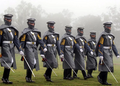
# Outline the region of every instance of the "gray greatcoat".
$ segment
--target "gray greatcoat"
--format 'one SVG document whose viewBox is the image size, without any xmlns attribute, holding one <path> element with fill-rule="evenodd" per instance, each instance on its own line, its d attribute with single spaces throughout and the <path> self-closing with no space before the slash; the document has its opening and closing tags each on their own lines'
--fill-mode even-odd
<svg viewBox="0 0 120 86">
<path fill-rule="evenodd" d="M 74 69 L 75 67 L 73 56 L 74 50 L 74 41 L 75 37 L 71 35 L 64 34 L 61 40 L 61 43 L 63 39 L 65 39 L 64 52 L 63 50 L 64 54 L 64 58 L 63 65 L 63 69 Z M 72 47 L 67 47 L 67 46 L 71 46 Z"/>
<path fill-rule="evenodd" d="M 14 35 L 15 37 L 15 32 L 18 38 L 18 32 L 15 27 L 6 25 L 5 26 L 4 24 L 0 26 L 0 30 L 2 30 L 3 31 L 2 38 L 0 42 L 2 42 L 0 44 L 1 48 L 1 52 L 2 56 L 1 61 L 1 66 L 5 67 L 6 68 L 13 67 L 14 69 L 18 68 L 16 66 L 15 56 L 15 53 L 14 48 L 15 44 L 14 44 L 16 40 L 15 41 Z M 13 41 L 13 43 L 3 43 L 3 41 Z M 18 51 L 20 46 L 19 47 L 15 46 L 18 48 Z M 7 29 L 8 27 L 9 29 L 9 30 Z M 11 31 L 9 31 L 10 29 Z M 11 34 L 12 31 L 12 35 Z"/>
<path fill-rule="evenodd" d="M 45 54 L 45 58 L 48 60 L 45 62 L 43 62 L 43 66 L 48 68 L 52 67 L 50 68 L 57 68 L 58 67 L 57 56 L 56 58 L 57 54 L 57 48 L 56 44 L 57 38 L 57 36 L 59 40 L 59 34 L 55 32 L 50 32 L 49 30 L 47 31 L 46 31 L 43 37 L 43 40 L 47 47 L 47 52 Z M 47 40 L 45 40 L 45 37 L 47 37 Z M 49 46 L 49 45 L 53 45 L 54 46 Z"/>
<path fill-rule="evenodd" d="M 80 47 L 81 50 L 82 48 L 83 52 L 78 51 L 80 50 L 75 49 L 75 61 L 74 59 L 75 65 L 75 69 L 80 70 L 85 70 L 85 64 L 84 60 L 85 54 L 84 41 L 86 41 L 86 39 L 82 36 L 77 35 L 76 38 L 75 36 L 76 41 Z"/>
<path fill-rule="evenodd" d="M 100 42 L 100 39 L 102 37 L 104 38 L 104 43 L 103 43 L 103 64 L 102 65 L 100 64 L 101 63 L 101 60 L 99 61 L 99 71 L 106 71 L 109 72 L 108 68 L 113 72 L 113 54 L 112 54 L 112 50 L 113 48 L 112 48 L 112 44 L 115 37 L 111 33 L 106 33 L 106 32 L 104 32 L 100 36 L 99 40 L 99 39 L 96 47 L 96 53 L 98 57 L 98 53 L 99 52 L 98 49 L 99 49 L 99 42 Z M 104 48 L 105 47 L 107 46 L 107 47 L 111 47 L 111 48 L 108 49 Z M 105 65 L 106 64 L 106 65 Z M 107 68 L 108 67 L 108 68 Z"/>
<path fill-rule="evenodd" d="M 86 68 L 88 70 L 93 69 L 94 71 L 97 67 L 96 53 L 95 51 L 96 45 L 96 41 L 92 39 L 89 39 L 88 41 L 89 45 L 92 50 L 94 55 L 90 56 L 92 55 L 88 52 L 87 55 Z"/>
<path fill-rule="evenodd" d="M 35 28 L 33 29 L 25 28 L 22 32 L 22 33 L 20 37 L 20 41 L 24 34 L 25 36 L 26 34 L 25 43 L 22 43 L 22 40 L 21 43 L 21 44 L 24 49 L 24 51 L 25 57 L 31 68 L 32 69 L 34 69 L 35 67 L 36 71 L 40 69 L 39 66 L 38 51 L 37 53 L 38 40 L 37 35 L 39 34 L 40 37 L 41 35 L 40 36 L 41 32 L 37 29 Z M 29 69 L 29 68 L 25 60 L 24 61 L 24 69 Z M 36 44 L 29 44 L 26 42 L 36 42 Z M 33 34 L 31 34 L 31 32 L 34 33 L 34 37 Z"/>
</svg>

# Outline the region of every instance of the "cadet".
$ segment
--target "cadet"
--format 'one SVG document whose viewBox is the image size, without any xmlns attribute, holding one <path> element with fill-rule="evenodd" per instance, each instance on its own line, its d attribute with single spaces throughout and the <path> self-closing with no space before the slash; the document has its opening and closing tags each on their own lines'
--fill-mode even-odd
<svg viewBox="0 0 120 86">
<path fill-rule="evenodd" d="M 113 60 L 112 49 L 117 57 L 118 59 L 119 57 L 119 56 L 118 52 L 114 43 L 115 36 L 111 33 L 111 26 L 112 22 L 106 22 L 102 25 L 104 25 L 104 32 L 102 32 L 97 43 L 96 50 L 96 55 L 100 57 L 99 68 L 100 73 L 99 73 L 98 77 L 97 77 L 99 82 L 104 85 L 112 85 L 108 83 L 107 80 L 107 76 L 108 72 L 113 72 Z"/>
<path fill-rule="evenodd" d="M 75 65 L 75 69 L 74 69 L 76 73 L 76 74 L 74 72 L 73 74 L 73 78 L 80 78 L 76 76 L 78 75 L 75 75 L 77 74 L 78 70 L 82 70 L 81 71 L 85 80 L 87 79 L 87 76 L 85 70 L 85 64 L 84 60 L 85 56 L 85 52 L 89 52 L 91 56 L 92 54 L 93 56 L 93 53 L 87 43 L 87 41 L 83 35 L 83 32 L 84 28 L 82 27 L 78 27 L 77 31 L 78 35 L 75 37 L 76 41 L 78 44 L 80 48 L 80 51 L 75 49 L 75 61 L 74 59 Z"/>
<path fill-rule="evenodd" d="M 25 28 L 22 32 L 22 33 L 20 37 L 21 45 L 24 50 L 25 54 L 25 59 L 26 57 L 27 62 L 24 60 L 24 69 L 28 70 L 26 72 L 26 79 L 25 77 L 26 81 L 27 82 L 31 83 L 33 82 L 35 81 L 32 81 L 31 76 L 32 78 L 32 71 L 35 67 L 36 71 L 39 70 L 39 62 L 37 50 L 37 46 L 40 44 L 44 52 L 45 52 L 47 51 L 46 46 L 42 40 L 40 36 L 41 36 L 41 32 L 36 28 L 35 27 L 35 19 L 33 18 L 29 18 L 27 24 L 28 24 L 28 28 Z M 30 70 L 31 67 L 32 70 Z M 26 63 L 28 62 L 28 64 Z M 30 65 L 30 68 L 29 67 Z"/>
<path fill-rule="evenodd" d="M 24 56 L 24 53 L 22 51 L 18 38 L 18 33 L 19 33 L 17 29 L 11 25 L 12 21 L 12 19 L 13 15 L 11 14 L 7 14 L 5 15 L 4 16 L 4 20 L 5 24 L 2 24 L 0 27 L 0 40 L 1 52 L 2 50 L 1 55 L 2 53 L 1 62 L 1 66 L 5 67 L 4 68 L 4 71 L 2 79 L 3 83 L 7 84 L 11 84 L 14 82 L 9 81 L 9 76 L 11 67 L 13 67 L 13 69 L 16 69 L 16 65 L 15 56 L 14 46 L 16 46 L 20 54 L 20 55 Z"/>
<path fill-rule="evenodd" d="M 64 70 L 64 79 L 69 80 L 73 80 L 72 76 L 71 78 L 72 69 L 76 68 L 75 67 L 73 56 L 74 50 L 75 47 L 78 51 L 80 50 L 79 46 L 75 40 L 75 38 L 72 34 L 71 36 L 71 31 L 72 27 L 70 26 L 65 26 L 65 30 L 66 32 L 63 36 L 61 40 L 61 44 L 60 42 L 61 46 L 61 49 L 64 54 L 63 68 Z M 74 69 L 73 71 L 75 72 Z"/>
<path fill-rule="evenodd" d="M 97 66 L 96 54 L 95 50 L 96 46 L 96 32 L 92 31 L 91 33 L 90 31 L 90 39 L 88 40 L 88 44 L 91 49 L 92 49 L 93 53 L 92 57 L 88 51 L 87 53 L 87 57 L 86 66 L 87 71 L 88 69 L 87 76 L 89 78 L 93 78 L 92 74 L 93 70 L 96 70 Z"/>
<path fill-rule="evenodd" d="M 46 67 L 47 67 L 47 69 L 44 75 L 44 76 L 46 80 L 46 81 L 53 82 L 51 79 L 51 75 L 52 71 L 53 68 L 57 68 L 58 66 L 57 57 L 56 56 L 58 51 L 58 53 L 61 59 L 63 59 L 63 54 L 59 51 L 61 51 L 59 41 L 59 34 L 55 32 L 54 31 L 54 26 L 55 22 L 53 21 L 48 21 L 47 24 L 47 26 L 49 30 L 45 32 L 44 37 L 43 35 L 43 40 L 45 43 L 47 47 L 47 53 L 46 51 L 45 56 L 43 55 L 40 56 L 42 57 L 44 62 L 43 61 L 43 66 Z"/>
</svg>

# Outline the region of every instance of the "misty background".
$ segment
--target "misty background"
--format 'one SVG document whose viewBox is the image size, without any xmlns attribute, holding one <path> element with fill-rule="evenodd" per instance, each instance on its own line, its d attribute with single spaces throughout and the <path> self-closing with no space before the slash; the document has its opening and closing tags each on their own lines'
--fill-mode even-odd
<svg viewBox="0 0 120 86">
<path fill-rule="evenodd" d="M 101 9 L 96 9 L 94 10 L 98 10 L 98 14 L 100 15 L 96 15 L 93 11 L 93 15 L 92 13 L 83 15 L 78 15 L 76 16 L 73 12 L 68 9 L 64 9 L 61 11 L 51 13 L 49 12 L 48 14 L 47 10 L 43 9 L 41 5 L 35 5 L 29 2 L 23 1 L 20 0 L 18 4 L 14 7 L 7 7 L 4 11 L 0 13 L 0 25 L 4 23 L 3 18 L 4 18 L 3 15 L 7 13 L 12 14 L 14 15 L 12 21 L 12 25 L 16 27 L 19 31 L 19 35 L 24 28 L 28 27 L 27 24 L 27 19 L 30 18 L 36 18 L 35 27 L 41 31 L 41 36 L 43 36 L 44 32 L 46 32 L 48 30 L 46 22 L 49 21 L 54 21 L 56 22 L 55 27 L 55 32 L 58 32 L 60 34 L 60 38 L 65 32 L 65 30 L 64 30 L 66 25 L 70 25 L 74 28 L 72 28 L 72 33 L 75 37 L 77 34 L 77 28 L 80 27 L 84 27 L 84 35 L 88 41 L 89 37 L 90 39 L 90 31 L 96 31 L 97 37 L 97 41 L 101 32 L 104 31 L 103 24 L 105 22 L 109 21 L 113 22 L 112 28 L 112 32 L 115 36 L 115 43 L 118 50 L 120 52 L 120 34 L 120 7 L 115 6 L 111 6 L 107 7 L 105 11 L 99 14 L 99 11 Z M 83 8 L 86 12 L 89 11 L 91 9 L 87 10 Z M 80 10 L 76 10 L 80 12 L 82 11 Z M 108 0 L 108 4 L 109 4 L 109 0 Z M 86 3 L 88 3 L 87 0 Z M 70 2 L 66 3 L 69 4 L 69 3 Z M 73 6 L 75 6 L 74 3 Z M 33 0 L 35 1 L 37 0 Z M 117 0 L 113 0 L 115 1 Z M 52 7 L 51 5 L 50 7 Z M 93 3 L 94 5 L 94 2 Z M 102 5 L 101 6 L 102 8 Z M 2 9 L 2 6 L 1 7 Z"/>
</svg>

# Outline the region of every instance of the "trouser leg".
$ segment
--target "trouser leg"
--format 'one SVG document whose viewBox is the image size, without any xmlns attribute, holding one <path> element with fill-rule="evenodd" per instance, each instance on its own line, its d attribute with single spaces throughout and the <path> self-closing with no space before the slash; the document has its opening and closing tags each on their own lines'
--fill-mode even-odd
<svg viewBox="0 0 120 86">
<path fill-rule="evenodd" d="M 9 79 L 10 69 L 4 68 L 3 78 L 5 79 Z"/>
<path fill-rule="evenodd" d="M 78 70 L 75 69 L 73 73 L 73 77 L 77 77 Z M 75 72 L 75 73 L 74 74 L 74 72 Z"/>
<path fill-rule="evenodd" d="M 27 69 L 26 73 L 26 77 L 31 78 L 32 77 L 32 73 L 30 69 Z"/>
</svg>

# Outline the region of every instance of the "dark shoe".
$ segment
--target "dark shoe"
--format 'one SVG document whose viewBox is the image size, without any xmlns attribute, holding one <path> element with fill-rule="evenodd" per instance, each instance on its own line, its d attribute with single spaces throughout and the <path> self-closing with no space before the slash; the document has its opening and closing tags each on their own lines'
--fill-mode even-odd
<svg viewBox="0 0 120 86">
<path fill-rule="evenodd" d="M 50 82 L 54 82 L 50 79 L 46 79 L 46 81 Z"/>
<path fill-rule="evenodd" d="M 33 79 L 26 77 L 26 78 L 26 82 L 30 83 L 34 83 L 36 82 L 31 80 Z"/>
<path fill-rule="evenodd" d="M 89 78 L 93 78 L 93 76 L 89 74 L 86 76 Z"/>
<path fill-rule="evenodd" d="M 84 76 L 84 80 L 87 80 L 88 79 L 87 75 L 85 78 Z"/>
<path fill-rule="evenodd" d="M 3 83 L 8 84 L 13 84 L 13 82 L 12 82 L 7 79 L 2 78 Z"/>
<path fill-rule="evenodd" d="M 73 79 L 81 79 L 79 77 L 75 76 L 73 76 Z"/>
<path fill-rule="evenodd" d="M 113 85 L 111 84 L 107 82 L 106 82 L 102 84 L 105 85 Z"/>
<path fill-rule="evenodd" d="M 103 83 L 102 78 L 101 80 L 98 74 L 97 78 L 99 83 L 100 82 L 102 85 Z"/>
<path fill-rule="evenodd" d="M 69 80 L 73 80 L 75 78 L 70 77 L 67 77 L 63 79 Z"/>
</svg>

